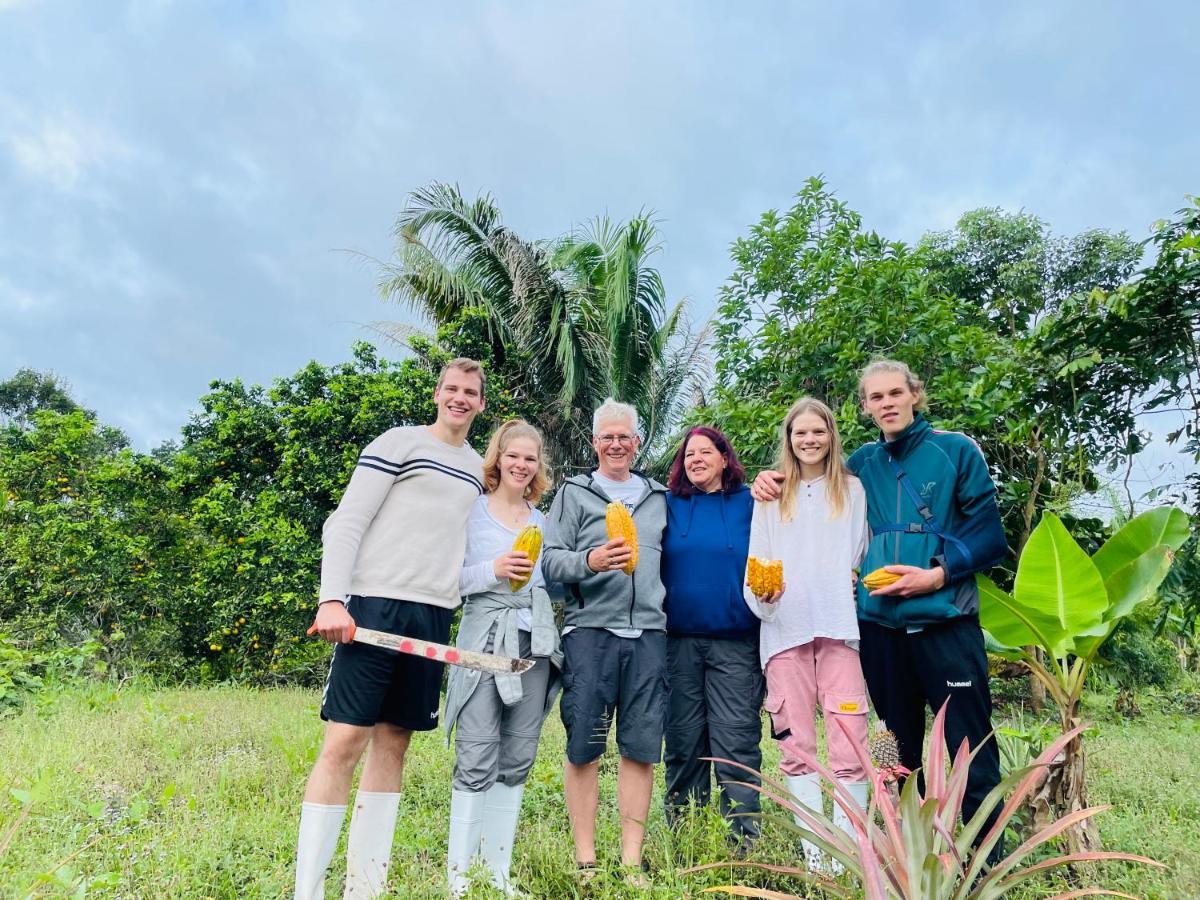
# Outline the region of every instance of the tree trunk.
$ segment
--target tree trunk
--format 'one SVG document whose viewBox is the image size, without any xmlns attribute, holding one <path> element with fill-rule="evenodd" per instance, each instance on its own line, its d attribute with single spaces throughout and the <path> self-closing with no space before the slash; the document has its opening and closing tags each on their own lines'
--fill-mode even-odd
<svg viewBox="0 0 1200 900">
<path fill-rule="evenodd" d="M 1089 806 L 1085 770 L 1086 756 L 1081 734 L 1071 741 L 1048 768 L 1047 776 L 1029 800 L 1033 813 L 1035 830 L 1046 826 L 1066 815 Z M 1100 837 L 1093 819 L 1087 819 L 1076 824 L 1064 832 L 1068 853 L 1094 852 L 1101 849 Z M 1070 710 L 1063 710 L 1062 725 L 1064 732 L 1080 725 L 1079 701 L 1075 701 Z"/>
</svg>

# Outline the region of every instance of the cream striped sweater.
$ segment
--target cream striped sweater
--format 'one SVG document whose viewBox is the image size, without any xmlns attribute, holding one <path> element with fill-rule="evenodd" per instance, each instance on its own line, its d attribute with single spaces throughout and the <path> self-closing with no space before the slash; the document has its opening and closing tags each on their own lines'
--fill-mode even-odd
<svg viewBox="0 0 1200 900">
<path fill-rule="evenodd" d="M 481 457 L 468 445 L 452 446 L 438 439 L 424 425 L 392 428 L 365 447 L 340 503 L 324 524 L 320 600 L 342 600 L 351 595 L 375 596 L 406 600 L 451 609 L 460 606 L 459 581 L 466 545 L 466 523 L 475 499 L 483 493 Z"/>
</svg>

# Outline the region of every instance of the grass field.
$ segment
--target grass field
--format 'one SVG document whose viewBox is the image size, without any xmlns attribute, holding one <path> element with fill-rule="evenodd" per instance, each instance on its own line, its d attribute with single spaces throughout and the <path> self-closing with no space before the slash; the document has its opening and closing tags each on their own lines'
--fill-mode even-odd
<svg viewBox="0 0 1200 900">
<path fill-rule="evenodd" d="M 171 689 L 95 684 L 49 695 L 0 721 L 0 884 L 6 897 L 288 897 L 299 804 L 305 778 L 317 751 L 321 734 L 315 691 L 235 688 Z M 1200 897 L 1200 792 L 1194 775 L 1200 750 L 1200 720 L 1166 706 L 1129 722 L 1112 718 L 1103 698 L 1093 698 L 1089 712 L 1100 728 L 1089 740 L 1092 801 L 1115 804 L 1099 821 L 1106 847 L 1145 854 L 1170 865 L 1166 873 L 1119 865 L 1104 870 L 1105 885 L 1144 897 Z M 666 828 L 656 794 L 646 847 L 655 887 L 633 892 L 615 877 L 599 879 L 582 895 L 573 882 L 571 845 L 561 786 L 562 728 L 551 716 L 526 796 L 514 861 L 514 874 L 531 897 L 695 897 L 706 886 L 740 881 L 803 893 L 794 882 L 724 869 L 699 875 L 679 874 L 686 866 L 729 858 L 718 818 L 711 813 L 695 815 L 677 832 Z M 451 757 L 439 734 L 419 735 L 407 770 L 393 858 L 394 897 L 442 897 Z M 609 753 L 602 767 L 601 820 L 598 841 L 602 862 L 611 863 L 616 850 L 615 761 Z M 768 824 L 756 859 L 792 863 L 796 857 L 792 840 Z M 327 884 L 327 896 L 340 897 L 340 852 Z M 1049 896 L 1064 885 L 1049 883 L 1022 896 Z M 778 759 L 770 739 L 763 744 L 770 766 Z M 481 885 L 471 897 L 499 896 Z"/>
</svg>

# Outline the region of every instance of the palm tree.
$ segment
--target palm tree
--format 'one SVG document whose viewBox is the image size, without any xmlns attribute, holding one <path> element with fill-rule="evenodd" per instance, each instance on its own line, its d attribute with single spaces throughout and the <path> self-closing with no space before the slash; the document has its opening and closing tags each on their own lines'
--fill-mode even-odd
<svg viewBox="0 0 1200 900">
<path fill-rule="evenodd" d="M 528 242 L 503 225 L 495 201 L 487 194 L 467 203 L 456 186 L 435 183 L 412 193 L 396 224 L 396 261 L 382 266 L 380 293 L 440 325 L 451 321 L 467 309 L 482 309 L 487 317 L 496 373 L 509 381 L 508 388 L 543 408 L 539 423 L 546 433 L 551 459 L 560 471 L 576 471 L 591 464 L 589 411 L 610 395 L 634 404 L 643 420 L 646 449 L 653 453 L 667 438 L 691 396 L 703 386 L 706 371 L 705 334 L 689 329 L 682 300 L 667 312 L 662 276 L 646 262 L 660 249 L 652 219 L 644 213 L 624 224 L 602 218 L 553 242 Z"/>
</svg>

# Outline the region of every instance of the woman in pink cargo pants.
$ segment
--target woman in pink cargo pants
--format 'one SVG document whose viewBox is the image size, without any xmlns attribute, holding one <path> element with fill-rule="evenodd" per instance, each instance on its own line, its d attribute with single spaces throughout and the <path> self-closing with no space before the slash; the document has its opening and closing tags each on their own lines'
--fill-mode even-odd
<svg viewBox="0 0 1200 900">
<path fill-rule="evenodd" d="M 824 719 L 829 768 L 863 808 L 867 806 L 868 776 L 855 752 L 855 743 L 865 749 L 868 737 L 866 688 L 859 659 L 853 571 L 861 560 L 867 544 L 866 498 L 861 484 L 844 465 L 839 434 L 830 408 L 818 400 L 806 397 L 795 402 L 784 419 L 777 467 L 785 476 L 779 501 L 755 504 L 748 553 L 761 559 L 783 561 L 784 590 L 760 597 L 745 589 L 746 603 L 761 620 L 760 655 L 767 681 L 766 707 L 782 752 L 781 768 L 797 803 L 817 811 L 823 807 L 820 777 L 807 761 L 817 757 L 815 714 L 819 705 Z M 824 868 L 820 849 L 804 841 L 806 864 L 813 870 Z M 835 803 L 832 818 L 843 830 L 854 833 L 849 819 Z"/>
</svg>

